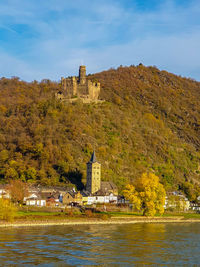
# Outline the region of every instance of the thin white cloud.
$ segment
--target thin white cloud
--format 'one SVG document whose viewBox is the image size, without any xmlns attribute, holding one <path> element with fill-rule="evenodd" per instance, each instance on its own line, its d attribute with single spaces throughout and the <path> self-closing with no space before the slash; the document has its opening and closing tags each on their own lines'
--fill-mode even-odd
<svg viewBox="0 0 200 267">
<path fill-rule="evenodd" d="M 4 63 L 0 65 L 0 72 L 2 77 L 4 76 L 9 77 L 9 78 L 14 76 L 27 80 L 34 80 L 34 77 L 39 77 L 41 72 L 41 71 L 31 68 L 31 63 L 30 65 L 24 61 L 17 58 L 13 56 L 8 54 L 4 51 L 1 51 L 0 49 L 0 54 L 1 62 L 3 62 Z M 6 73 L 6 75 L 3 75 L 3 73 Z"/>
<path fill-rule="evenodd" d="M 175 1 L 169 0 L 164 1 L 155 9 L 144 11 L 138 9 L 136 4 L 129 8 L 123 5 L 123 1 L 105 0 L 100 1 L 78 0 L 74 1 L 56 0 L 45 0 L 41 1 L 35 0 L 2 0 L 0 4 L 0 26 L 14 34 L 16 25 L 26 25 L 32 35 L 29 39 L 28 45 L 24 43 L 19 53 L 5 46 L 0 52 L 1 61 L 0 72 L 2 76 L 19 76 L 23 79 L 28 80 L 47 78 L 57 80 L 64 75 L 72 75 L 76 74 L 78 66 L 82 61 L 88 65 L 88 72 L 94 72 L 121 65 L 137 64 L 141 62 L 148 65 L 156 65 L 161 68 L 175 73 L 193 77 L 199 80 L 200 74 L 199 66 L 200 58 L 199 54 L 200 30 L 200 21 L 198 24 L 200 13 L 200 2 L 196 0 L 185 6 L 176 5 Z"/>
</svg>

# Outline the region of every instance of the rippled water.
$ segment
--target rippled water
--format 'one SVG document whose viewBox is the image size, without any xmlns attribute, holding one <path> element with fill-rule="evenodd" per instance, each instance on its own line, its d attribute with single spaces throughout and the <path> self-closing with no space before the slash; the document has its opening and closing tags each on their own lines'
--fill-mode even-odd
<svg viewBox="0 0 200 267">
<path fill-rule="evenodd" d="M 6 229 L 0 229 L 0 266 L 31 266 L 35 265 L 42 266 L 124 266 L 152 265 L 161 266 L 200 266 L 200 223 L 168 224 L 142 224 L 122 225 L 109 225 L 67 226 L 41 227 Z"/>
</svg>

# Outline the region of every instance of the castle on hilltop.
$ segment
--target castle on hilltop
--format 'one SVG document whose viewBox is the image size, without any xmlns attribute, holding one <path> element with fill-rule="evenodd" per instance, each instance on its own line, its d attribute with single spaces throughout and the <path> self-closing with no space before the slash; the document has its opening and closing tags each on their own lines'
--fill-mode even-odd
<svg viewBox="0 0 200 267">
<path fill-rule="evenodd" d="M 96 102 L 100 101 L 98 100 L 100 92 L 100 83 L 98 82 L 93 82 L 86 77 L 86 66 L 80 66 L 79 69 L 79 76 L 77 77 L 61 78 L 61 89 L 60 91 L 56 93 L 56 97 L 61 100 L 65 100 L 69 102 L 73 102 L 77 100 L 77 99 L 81 99 L 86 103 L 92 102 Z"/>
</svg>

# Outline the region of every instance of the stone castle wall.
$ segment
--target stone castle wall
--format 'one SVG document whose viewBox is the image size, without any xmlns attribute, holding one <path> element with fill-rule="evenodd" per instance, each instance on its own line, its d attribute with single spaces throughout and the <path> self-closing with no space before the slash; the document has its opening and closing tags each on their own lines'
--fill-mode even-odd
<svg viewBox="0 0 200 267">
<path fill-rule="evenodd" d="M 86 67 L 84 66 L 80 66 L 79 71 L 79 77 L 62 78 L 61 81 L 61 87 L 62 87 L 61 91 L 56 93 L 56 97 L 62 100 L 68 100 L 77 98 L 80 99 L 87 99 L 86 103 L 87 102 L 92 101 L 98 101 L 99 96 L 100 92 L 100 84 L 98 81 L 97 83 L 93 82 L 86 77 Z"/>
</svg>

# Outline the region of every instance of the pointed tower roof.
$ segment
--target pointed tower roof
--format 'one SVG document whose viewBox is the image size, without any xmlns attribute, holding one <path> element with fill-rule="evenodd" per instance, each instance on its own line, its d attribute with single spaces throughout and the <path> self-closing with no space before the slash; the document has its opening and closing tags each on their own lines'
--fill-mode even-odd
<svg viewBox="0 0 200 267">
<path fill-rule="evenodd" d="M 93 163 L 97 162 L 95 151 L 93 151 L 90 161 L 87 163 Z"/>
</svg>

